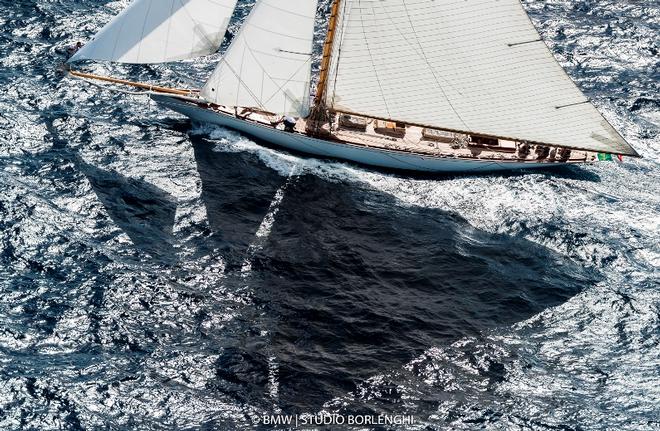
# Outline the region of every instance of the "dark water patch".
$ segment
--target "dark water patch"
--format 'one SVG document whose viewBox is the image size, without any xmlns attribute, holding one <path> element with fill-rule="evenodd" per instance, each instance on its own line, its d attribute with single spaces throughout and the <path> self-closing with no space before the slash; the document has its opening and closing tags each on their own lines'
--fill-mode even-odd
<svg viewBox="0 0 660 431">
<path fill-rule="evenodd" d="M 271 325 L 272 351 L 279 366 L 279 405 L 290 411 L 313 411 L 332 398 L 356 389 L 359 382 L 384 370 L 400 367 L 430 346 L 444 344 L 460 337 L 475 336 L 486 330 L 524 320 L 548 307 L 558 305 L 598 280 L 598 276 L 541 246 L 527 241 L 480 231 L 454 215 L 436 210 L 402 207 L 386 195 L 305 175 L 292 185 L 281 205 L 267 244 L 256 256 L 248 282 L 267 316 L 266 325 Z M 494 363 L 488 371 L 496 381 L 501 366 Z"/>
<path fill-rule="evenodd" d="M 268 211 L 274 195 L 285 180 L 276 172 L 259 162 L 256 156 L 246 154 L 215 151 L 213 143 L 201 137 L 191 136 L 196 165 L 202 184 L 202 193 L 201 198 L 205 205 L 209 227 L 213 235 L 213 240 L 223 251 L 226 261 L 228 271 L 239 269 L 245 258 L 247 250 Z"/>
<path fill-rule="evenodd" d="M 641 110 L 658 110 L 660 107 L 660 100 L 652 98 L 646 97 L 642 97 L 635 99 L 630 109 L 633 112 Z"/>
<path fill-rule="evenodd" d="M 103 169 L 81 161 L 77 166 L 84 174 L 92 186 L 96 195 L 114 222 L 130 237 L 133 244 L 137 249 L 158 258 L 160 262 L 169 262 L 174 258 L 172 246 L 173 236 L 173 229 L 177 206 L 175 198 L 163 190 L 143 180 L 126 177 L 115 171 Z"/>
</svg>

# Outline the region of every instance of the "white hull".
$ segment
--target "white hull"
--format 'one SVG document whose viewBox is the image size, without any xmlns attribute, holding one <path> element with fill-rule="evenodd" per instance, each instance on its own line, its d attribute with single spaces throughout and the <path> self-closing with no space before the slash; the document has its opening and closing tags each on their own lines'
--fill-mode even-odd
<svg viewBox="0 0 660 431">
<path fill-rule="evenodd" d="M 487 160 L 476 160 L 413 154 L 415 153 L 368 147 L 313 138 L 302 134 L 283 131 L 264 125 L 239 119 L 235 117 L 201 107 L 196 104 L 174 96 L 151 93 L 151 98 L 161 105 L 184 115 L 195 121 L 214 124 L 233 129 L 283 148 L 320 157 L 345 160 L 375 167 L 408 171 L 468 173 L 539 168 L 545 168 L 565 164 L 558 162 L 526 162 Z"/>
</svg>

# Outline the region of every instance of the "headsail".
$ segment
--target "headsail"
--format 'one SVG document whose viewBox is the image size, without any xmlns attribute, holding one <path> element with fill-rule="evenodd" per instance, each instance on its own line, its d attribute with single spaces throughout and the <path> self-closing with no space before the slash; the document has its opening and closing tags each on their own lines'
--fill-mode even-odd
<svg viewBox="0 0 660 431">
<path fill-rule="evenodd" d="M 237 0 L 135 0 L 123 11 L 102 29 L 93 40 L 78 51 L 68 62 L 87 59 L 102 60 L 126 63 L 161 63 L 197 57 L 214 53 L 220 47 L 236 4 Z"/>
<path fill-rule="evenodd" d="M 255 107 L 272 113 L 302 116 L 306 116 L 309 110 L 309 91 L 311 75 L 312 46 L 317 0 L 259 0 L 256 4 L 218 66 L 200 93 L 208 101 L 223 105 L 249 107 Z"/>
<path fill-rule="evenodd" d="M 602 116 L 575 85 L 557 62 L 536 31 L 518 0 L 415 0 L 344 0 L 340 13 L 337 38 L 333 49 L 326 105 L 336 110 L 458 131 L 603 152 L 636 155 L 636 153 Z"/>
</svg>

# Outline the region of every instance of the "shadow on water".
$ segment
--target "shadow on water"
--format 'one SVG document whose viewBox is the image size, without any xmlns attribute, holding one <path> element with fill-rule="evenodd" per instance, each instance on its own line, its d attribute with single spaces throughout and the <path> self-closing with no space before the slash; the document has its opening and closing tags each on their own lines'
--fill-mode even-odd
<svg viewBox="0 0 660 431">
<path fill-rule="evenodd" d="M 77 167 L 86 176 L 98 198 L 115 224 L 127 234 L 137 249 L 159 258 L 159 261 L 172 263 L 173 255 L 172 239 L 177 205 L 175 198 L 163 190 L 143 180 L 132 178 L 128 178 L 113 170 L 105 170 L 80 160 Z"/>
<path fill-rule="evenodd" d="M 287 412 L 315 411 L 328 401 L 353 390 L 368 377 L 397 369 L 432 346 L 444 345 L 464 336 L 476 336 L 492 328 L 522 321 L 549 307 L 561 304 L 585 287 L 594 283 L 597 276 L 539 245 L 521 239 L 487 233 L 473 227 L 456 215 L 436 209 L 403 206 L 391 196 L 355 183 L 332 182 L 311 174 L 297 177 L 289 183 L 269 233 L 254 254 L 251 272 L 246 276 L 239 272 L 276 194 L 288 180 L 250 154 L 215 151 L 212 143 L 195 135 L 191 139 L 201 183 L 212 247 L 219 249 L 227 265 L 225 283 L 248 287 L 257 306 L 244 314 L 238 338 L 224 346 L 216 365 L 217 385 L 208 387 L 256 405 L 274 402 Z M 89 181 L 110 217 L 131 239 L 136 248 L 154 256 L 164 264 L 174 258 L 172 234 L 176 210 L 175 198 L 157 187 L 87 163 L 70 150 L 49 123 L 54 150 L 70 158 Z M 571 168 L 563 173 L 596 182 Z"/>
<path fill-rule="evenodd" d="M 240 268 L 248 248 L 254 239 L 255 235 L 267 212 L 277 190 L 285 181 L 278 173 L 263 165 L 256 156 L 244 153 L 214 152 L 212 143 L 200 137 L 191 136 L 197 167 L 202 183 L 202 199 L 206 207 L 208 223 L 217 244 L 223 250 L 228 272 Z"/>
<path fill-rule="evenodd" d="M 267 402 L 273 362 L 277 364 L 278 389 L 275 402 L 286 412 L 314 411 L 335 397 L 344 395 L 369 377 L 400 367 L 427 349 L 467 336 L 476 336 L 492 328 L 525 320 L 549 307 L 559 305 L 596 281 L 598 276 L 538 244 L 505 235 L 493 234 L 477 229 L 458 216 L 436 209 L 403 206 L 389 195 L 354 184 L 331 182 L 313 175 L 298 176 L 288 187 L 267 240 L 256 254 L 248 277 L 229 271 L 226 283 L 248 284 L 260 311 L 244 318 L 256 327 L 246 331 L 242 343 L 226 349 L 217 364 L 219 378 L 231 381 L 233 391 L 246 395 L 254 402 Z M 210 223 L 217 233 L 238 246 L 235 257 L 246 250 L 283 179 L 246 154 L 214 152 L 208 142 L 194 142 Z"/>
<path fill-rule="evenodd" d="M 43 180 L 51 181 L 55 189 L 74 191 L 80 186 L 81 173 L 88 181 L 113 223 L 129 236 L 136 250 L 150 254 L 158 264 L 172 263 L 175 257 L 172 245 L 172 235 L 176 210 L 176 201 L 171 195 L 159 188 L 140 179 L 128 178 L 112 170 L 106 170 L 86 162 L 60 133 L 54 120 L 66 118 L 66 114 L 56 107 L 43 112 L 42 121 L 48 132 L 46 139 L 53 147 L 39 153 L 27 155 L 23 161 L 25 174 L 40 175 Z M 48 334 L 52 333 L 58 322 L 69 308 L 70 299 L 63 291 L 78 299 L 87 298 L 88 303 L 86 307 L 90 321 L 90 332 L 95 342 L 100 340 L 98 332 L 108 281 L 101 277 L 90 280 L 90 275 L 98 275 L 111 260 L 100 250 L 91 247 L 84 242 L 68 240 L 65 229 L 61 238 L 53 237 L 51 241 L 58 242 L 70 253 L 80 257 L 69 263 L 41 265 L 40 260 L 49 261 L 40 254 L 34 262 L 28 261 L 31 271 L 13 281 L 17 285 L 31 285 L 35 277 L 46 276 L 53 286 L 65 286 L 64 291 L 58 288 L 48 289 L 44 294 L 36 296 L 25 305 L 25 314 L 40 322 L 39 329 Z M 81 133 L 81 143 L 89 144 L 89 133 Z M 73 265 L 80 270 L 73 269 L 66 265 Z M 137 258 L 142 261 L 141 253 Z"/>
<path fill-rule="evenodd" d="M 549 165 L 548 167 L 535 169 L 523 170 L 502 171 L 478 173 L 473 172 L 459 173 L 430 173 L 411 171 L 389 170 L 391 169 L 370 167 L 366 169 L 396 176 L 400 178 L 413 178 L 419 180 L 427 180 L 440 181 L 456 178 L 466 177 L 473 178 L 512 178 L 526 176 L 532 174 L 539 175 L 543 175 L 549 178 L 559 178 L 572 179 L 580 181 L 597 182 L 601 181 L 600 176 L 594 172 L 587 170 L 582 166 L 578 165 Z"/>
<path fill-rule="evenodd" d="M 141 179 L 127 177 L 113 170 L 103 169 L 86 162 L 75 150 L 68 148 L 68 144 L 54 124 L 54 120 L 67 117 L 58 106 L 42 113 L 42 119 L 52 141 L 53 157 L 62 157 L 73 163 L 78 171 L 84 174 L 110 217 L 117 226 L 128 235 L 136 249 L 159 258 L 165 263 L 171 263 L 173 256 L 172 238 L 177 206 L 176 199 L 164 190 Z M 89 145 L 91 136 L 85 131 L 80 137 L 81 143 Z"/>
</svg>

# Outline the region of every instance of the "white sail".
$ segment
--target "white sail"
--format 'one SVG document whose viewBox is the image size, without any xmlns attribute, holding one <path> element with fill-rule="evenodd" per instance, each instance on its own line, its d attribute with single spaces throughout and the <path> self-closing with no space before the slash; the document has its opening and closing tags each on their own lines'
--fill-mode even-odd
<svg viewBox="0 0 660 431">
<path fill-rule="evenodd" d="M 92 41 L 80 49 L 68 62 L 87 59 L 94 60 L 104 60 L 125 63 L 161 63 L 198 57 L 216 52 L 222 42 L 236 4 L 237 0 L 135 0 L 99 32 Z"/>
<path fill-rule="evenodd" d="M 312 46 L 317 0 L 259 0 L 256 4 L 218 66 L 200 93 L 208 101 L 222 105 L 258 108 L 273 113 L 301 116 L 307 116 L 309 109 L 309 93 L 311 74 Z"/>
<path fill-rule="evenodd" d="M 337 38 L 333 48 L 326 104 L 336 110 L 460 131 L 603 152 L 636 155 L 634 151 L 601 115 L 576 86 L 557 62 L 536 31 L 518 0 L 342 0 Z"/>
</svg>

